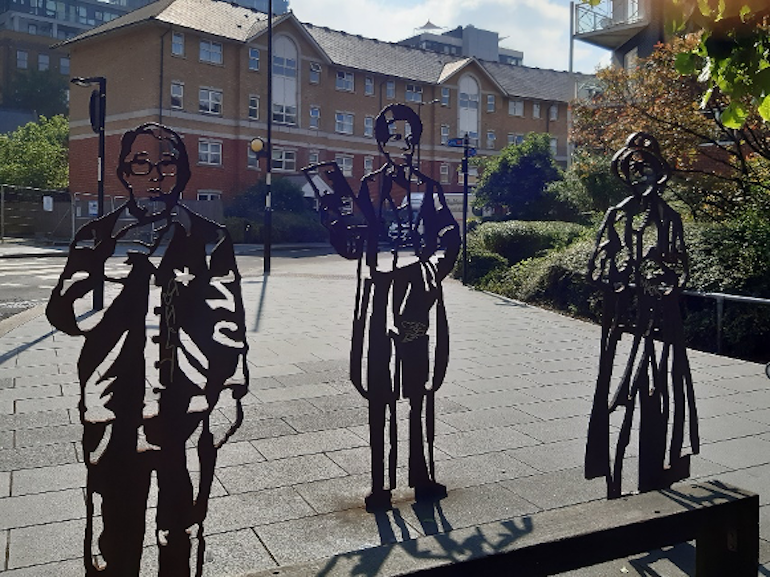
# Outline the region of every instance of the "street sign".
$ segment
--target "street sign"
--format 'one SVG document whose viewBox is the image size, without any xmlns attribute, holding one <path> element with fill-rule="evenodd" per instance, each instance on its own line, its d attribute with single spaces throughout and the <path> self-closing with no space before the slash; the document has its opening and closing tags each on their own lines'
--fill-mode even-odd
<svg viewBox="0 0 770 577">
<path fill-rule="evenodd" d="M 467 156 L 470 157 L 476 156 L 477 152 L 477 149 L 469 147 L 467 152 Z"/>
<path fill-rule="evenodd" d="M 463 138 L 452 138 L 447 141 L 447 145 L 451 147 L 464 147 Z"/>
</svg>

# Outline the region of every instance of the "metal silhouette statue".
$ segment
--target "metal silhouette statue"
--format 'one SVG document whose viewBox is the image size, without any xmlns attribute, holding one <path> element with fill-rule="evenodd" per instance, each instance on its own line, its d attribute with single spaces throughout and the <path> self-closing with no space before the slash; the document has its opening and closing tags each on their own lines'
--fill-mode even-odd
<svg viewBox="0 0 770 577">
<path fill-rule="evenodd" d="M 131 196 L 121 207 L 82 227 L 73 239 L 64 271 L 54 289 L 46 311 L 51 324 L 67 334 L 86 337 L 77 365 L 81 391 L 79 409 L 83 430 L 83 455 L 87 468 L 85 560 L 86 576 L 139 576 L 145 526 L 145 516 L 152 477 L 156 477 L 158 490 L 155 525 L 160 576 L 202 575 L 205 544 L 203 530 L 219 447 L 235 432 L 243 418 L 241 402 L 248 385 L 244 309 L 232 242 L 225 228 L 177 203 L 191 174 L 185 144 L 174 131 L 151 122 L 123 134 L 117 175 Z M 106 283 L 116 294 L 101 316 L 77 316 L 77 301 L 84 298 L 100 280 L 106 261 L 117 252 L 119 240 L 127 243 L 124 276 L 105 276 Z M 188 471 L 186 446 L 193 447 L 199 469 L 198 479 Z M 154 230 L 151 242 L 126 241 L 148 226 Z M 157 212 L 140 203 L 140 198 L 161 207 Z"/>
<path fill-rule="evenodd" d="M 434 452 L 435 422 L 435 394 L 443 382 L 448 364 L 449 340 L 447 319 L 441 283 L 453 267 L 460 245 L 459 228 L 447 205 L 441 186 L 414 166 L 413 156 L 419 145 L 423 125 L 416 113 L 404 104 L 393 104 L 384 108 L 375 120 L 375 139 L 386 161 L 381 168 L 364 176 L 357 195 L 353 193 L 336 162 L 318 164 L 303 169 L 317 195 L 322 221 L 329 231 L 332 245 L 342 257 L 358 260 L 358 278 L 352 337 L 350 375 L 353 385 L 368 402 L 372 476 L 372 489 L 366 500 L 367 511 L 389 509 L 396 482 L 397 452 L 397 402 L 401 397 L 409 401 L 409 437 L 408 482 L 418 500 L 443 498 L 447 489 L 435 479 Z M 391 251 L 380 253 L 379 242 L 386 232 L 385 218 L 389 213 L 394 219 L 391 229 L 396 231 Z M 312 175 L 319 171 L 330 184 L 332 190 L 323 192 L 313 183 Z M 417 182 L 425 186 L 421 202 L 413 190 Z"/>
<path fill-rule="evenodd" d="M 612 160 L 612 170 L 633 193 L 606 213 L 588 269 L 589 278 L 603 291 L 602 335 L 599 372 L 589 427 L 585 463 L 585 478 L 605 477 L 609 499 L 621 496 L 623 458 L 629 442 L 637 399 L 639 404 L 639 465 L 638 490 L 643 492 L 665 488 L 690 475 L 690 455 L 699 452 L 699 436 L 693 384 L 685 346 L 679 299 L 688 277 L 688 265 L 681 218 L 660 196 L 670 175 L 670 167 L 660 156 L 659 145 L 653 136 L 639 132 L 631 135 Z M 630 352 L 624 362 L 618 379 L 612 379 L 619 341 L 625 333 L 631 336 Z M 610 456 L 610 415 L 622 408 L 623 415 L 614 456 Z M 685 427 L 689 429 L 689 453 L 685 448 Z M 610 401 L 610 390 L 613 382 L 617 385 Z"/>
</svg>

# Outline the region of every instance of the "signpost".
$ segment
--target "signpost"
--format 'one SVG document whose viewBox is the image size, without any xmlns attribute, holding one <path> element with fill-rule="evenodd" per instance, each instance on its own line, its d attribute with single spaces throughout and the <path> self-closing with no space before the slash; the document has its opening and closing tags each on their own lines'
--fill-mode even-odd
<svg viewBox="0 0 770 577">
<path fill-rule="evenodd" d="M 463 263 L 462 276 L 463 285 L 467 285 L 467 224 L 468 202 L 468 158 L 475 156 L 477 152 L 476 148 L 470 147 L 468 133 L 462 138 L 452 138 L 447 141 L 447 145 L 451 147 L 463 147 L 463 160 L 462 164 L 463 180 L 463 205 L 462 232 L 463 242 L 462 259 Z"/>
</svg>

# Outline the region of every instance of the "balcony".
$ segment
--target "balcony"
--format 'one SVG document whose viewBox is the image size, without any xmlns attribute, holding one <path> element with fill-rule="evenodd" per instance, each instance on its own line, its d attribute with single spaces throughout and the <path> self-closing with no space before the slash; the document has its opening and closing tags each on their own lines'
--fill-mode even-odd
<svg viewBox="0 0 770 577">
<path fill-rule="evenodd" d="M 614 50 L 620 47 L 649 25 L 650 21 L 643 7 L 644 0 L 604 0 L 596 7 L 580 4 L 575 6 L 575 38 L 606 49 Z"/>
</svg>

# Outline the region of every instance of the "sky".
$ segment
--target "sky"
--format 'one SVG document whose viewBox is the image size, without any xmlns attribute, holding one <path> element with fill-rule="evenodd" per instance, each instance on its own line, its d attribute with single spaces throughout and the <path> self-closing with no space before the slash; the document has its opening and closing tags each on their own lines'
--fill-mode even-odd
<svg viewBox="0 0 770 577">
<path fill-rule="evenodd" d="M 434 24 L 448 29 L 469 25 L 497 32 L 501 39 L 500 46 L 524 52 L 524 65 L 566 71 L 569 66 L 570 15 L 569 0 L 290 0 L 290 7 L 300 21 L 385 41 L 398 41 L 416 34 L 416 30 L 429 20 Z M 574 70 L 579 72 L 594 73 L 597 67 L 609 65 L 609 52 L 575 40 Z"/>
</svg>

